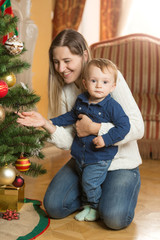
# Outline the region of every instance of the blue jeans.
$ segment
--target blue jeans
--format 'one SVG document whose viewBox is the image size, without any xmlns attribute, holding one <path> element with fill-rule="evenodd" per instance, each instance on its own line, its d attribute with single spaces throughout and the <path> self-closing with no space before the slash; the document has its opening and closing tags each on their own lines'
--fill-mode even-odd
<svg viewBox="0 0 160 240">
<path fill-rule="evenodd" d="M 99 213 L 101 218 L 108 228 L 118 230 L 127 227 L 132 221 L 134 216 L 135 208 L 137 203 L 138 195 L 140 188 L 140 179 L 139 168 L 129 170 L 122 170 L 108 171 L 107 177 L 102 185 L 102 193 L 98 208 Z M 59 219 L 67 216 L 77 210 L 81 207 L 81 188 L 79 182 L 79 178 L 76 172 L 75 167 L 75 160 L 71 159 L 56 175 L 52 180 L 46 192 L 44 199 L 44 205 L 46 210 L 50 217 Z"/>
<path fill-rule="evenodd" d="M 92 208 L 97 209 L 98 207 L 99 201 L 101 197 L 102 191 L 102 190 L 101 186 L 104 181 L 105 180 L 107 175 L 108 169 L 111 163 L 111 160 L 105 161 L 100 161 L 96 163 L 92 164 L 80 164 L 78 160 L 77 161 L 75 160 L 77 162 L 76 165 L 77 166 L 76 169 L 79 176 L 80 182 L 82 189 L 81 199 L 82 201 L 82 205 L 90 205 Z"/>
</svg>

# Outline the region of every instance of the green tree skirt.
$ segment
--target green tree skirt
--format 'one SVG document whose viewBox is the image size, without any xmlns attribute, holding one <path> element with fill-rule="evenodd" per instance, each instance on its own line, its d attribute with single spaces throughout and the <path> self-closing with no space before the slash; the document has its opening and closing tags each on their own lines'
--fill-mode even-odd
<svg viewBox="0 0 160 240">
<path fill-rule="evenodd" d="M 24 203 L 33 203 L 33 206 L 35 210 L 38 214 L 40 218 L 38 225 L 28 234 L 27 235 L 18 237 L 17 240 L 29 240 L 34 239 L 39 235 L 43 233 L 49 226 L 50 222 L 50 218 L 47 216 L 46 212 L 42 209 L 41 208 L 42 203 L 40 201 L 36 200 L 29 199 L 25 198 L 24 201 Z"/>
</svg>

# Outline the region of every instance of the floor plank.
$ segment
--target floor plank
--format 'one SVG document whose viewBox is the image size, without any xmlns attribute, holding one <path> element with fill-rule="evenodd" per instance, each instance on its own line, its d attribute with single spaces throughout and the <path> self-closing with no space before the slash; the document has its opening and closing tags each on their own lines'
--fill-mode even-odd
<svg viewBox="0 0 160 240">
<path fill-rule="evenodd" d="M 55 220 L 51 219 L 50 225 L 46 232 L 37 238 L 37 240 L 79 240 L 83 239 L 88 240 L 133 240 L 160 240 L 160 161 L 148 160 L 143 160 L 143 164 L 140 166 L 141 180 L 142 183 L 137 206 L 134 220 L 128 228 L 118 231 L 114 231 L 107 229 L 101 221 L 91 222 L 79 222 L 73 219 L 75 214 L 71 215 L 64 219 L 59 220 Z M 70 156 L 69 151 L 60 150 L 55 147 L 48 146 L 44 149 L 45 159 L 41 162 L 48 171 L 45 175 L 37 178 L 25 177 L 25 197 L 36 199 L 43 201 L 44 194 L 50 181 L 59 169 L 69 160 Z"/>
</svg>

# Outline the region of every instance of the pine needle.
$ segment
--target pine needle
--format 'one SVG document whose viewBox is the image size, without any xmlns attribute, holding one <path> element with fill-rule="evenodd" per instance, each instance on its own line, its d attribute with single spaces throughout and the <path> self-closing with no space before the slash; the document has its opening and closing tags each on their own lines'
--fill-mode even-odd
<svg viewBox="0 0 160 240">
<path fill-rule="evenodd" d="M 47 170 L 42 167 L 43 166 L 34 162 L 32 162 L 29 170 L 23 173 L 26 175 L 32 176 L 33 177 L 37 177 L 37 176 L 45 174 L 47 171 Z"/>
</svg>

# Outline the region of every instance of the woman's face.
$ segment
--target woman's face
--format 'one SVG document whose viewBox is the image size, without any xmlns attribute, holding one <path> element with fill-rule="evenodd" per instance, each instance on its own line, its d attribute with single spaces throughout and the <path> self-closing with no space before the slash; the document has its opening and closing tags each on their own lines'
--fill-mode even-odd
<svg viewBox="0 0 160 240">
<path fill-rule="evenodd" d="M 74 54 L 71 53 L 68 47 L 64 46 L 62 47 L 56 47 L 53 51 L 53 61 L 55 69 L 61 76 L 64 80 L 65 83 L 68 84 L 75 82 L 79 77 L 81 73 L 82 69 L 82 63 L 83 59 L 82 56 L 81 56 Z"/>
</svg>

